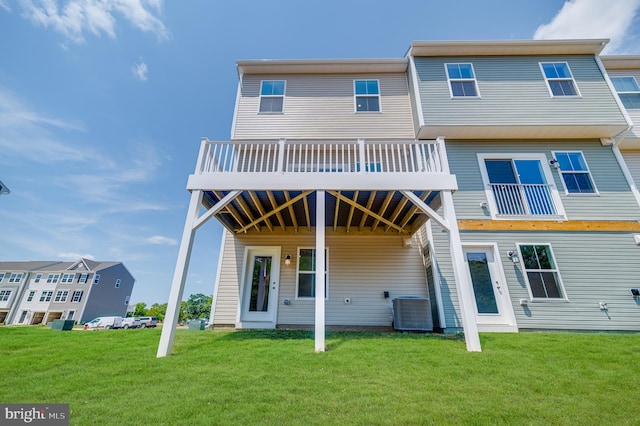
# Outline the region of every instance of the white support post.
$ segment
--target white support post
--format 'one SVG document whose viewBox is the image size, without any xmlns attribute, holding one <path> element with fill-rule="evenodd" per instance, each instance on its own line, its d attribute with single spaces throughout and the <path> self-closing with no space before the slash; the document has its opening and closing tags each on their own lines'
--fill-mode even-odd
<svg viewBox="0 0 640 426">
<path fill-rule="evenodd" d="M 315 352 L 325 352 L 325 254 L 325 190 L 318 190 L 316 193 L 316 240 L 315 259 L 316 263 L 315 276 Z"/>
<path fill-rule="evenodd" d="M 457 290 L 459 306 L 467 350 L 475 352 L 480 352 L 481 348 L 474 308 L 474 301 L 472 296 L 473 288 L 465 266 L 464 257 L 451 191 L 447 190 L 441 192 L 443 210 L 445 219 L 449 225 L 450 253 L 453 265 L 453 269 Z"/>
<path fill-rule="evenodd" d="M 366 165 L 366 156 L 365 143 L 364 139 L 360 138 L 358 140 L 358 155 L 359 157 L 357 163 L 359 166 L 359 173 L 365 173 Z"/>
<path fill-rule="evenodd" d="M 171 354 L 181 303 L 184 288 L 195 234 L 194 225 L 198 217 L 199 210 L 202 200 L 203 192 L 195 189 L 192 193 L 184 228 L 182 238 L 175 269 L 162 331 L 159 345 L 157 353 L 158 358 L 167 356 Z"/>
<path fill-rule="evenodd" d="M 284 159 L 286 144 L 285 146 L 286 139 L 281 138 L 280 140 L 279 138 L 278 149 L 278 153 L 277 162 L 278 160 L 277 168 L 277 172 L 282 173 L 284 173 L 285 169 L 284 168 Z"/>
</svg>

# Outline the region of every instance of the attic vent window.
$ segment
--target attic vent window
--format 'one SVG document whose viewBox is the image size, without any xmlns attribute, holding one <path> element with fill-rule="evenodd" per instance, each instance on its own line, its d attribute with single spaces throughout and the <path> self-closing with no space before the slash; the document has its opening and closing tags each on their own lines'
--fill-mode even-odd
<svg viewBox="0 0 640 426">
<path fill-rule="evenodd" d="M 265 80 L 261 82 L 260 102 L 259 111 L 261 113 L 283 113 L 284 102 L 285 88 L 286 85 L 284 80 Z"/>
<path fill-rule="evenodd" d="M 380 112 L 380 99 L 379 80 L 354 80 L 355 106 L 357 112 Z"/>
<path fill-rule="evenodd" d="M 552 96 L 579 96 L 577 88 L 569 66 L 566 62 L 556 62 L 552 63 L 539 63 Z"/>
</svg>

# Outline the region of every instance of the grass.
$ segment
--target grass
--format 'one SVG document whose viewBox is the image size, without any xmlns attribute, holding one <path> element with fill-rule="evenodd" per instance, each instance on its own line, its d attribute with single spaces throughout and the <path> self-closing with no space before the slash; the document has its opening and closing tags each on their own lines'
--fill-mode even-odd
<svg viewBox="0 0 640 426">
<path fill-rule="evenodd" d="M 340 332 L 327 334 L 328 352 L 316 355 L 311 333 L 300 331 L 243 331 L 231 332 L 178 330 L 173 355 L 159 360 L 155 356 L 160 335 L 160 329 L 62 332 L 40 327 L 1 327 L 0 332 L 0 403 L 69 403 L 71 425 L 178 425 L 249 424 L 304 425 L 326 424 L 385 425 L 448 424 L 638 424 L 640 334 L 553 333 L 481 334 L 483 353 L 468 353 L 461 338 L 410 334 Z"/>
</svg>

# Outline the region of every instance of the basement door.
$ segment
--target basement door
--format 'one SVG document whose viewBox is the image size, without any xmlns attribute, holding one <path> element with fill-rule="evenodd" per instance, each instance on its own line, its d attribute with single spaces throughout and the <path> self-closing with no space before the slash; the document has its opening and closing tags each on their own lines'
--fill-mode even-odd
<svg viewBox="0 0 640 426">
<path fill-rule="evenodd" d="M 473 288 L 476 319 L 479 331 L 517 331 L 513 309 L 502 269 L 495 259 L 497 251 L 497 246 L 467 246 L 463 247 L 465 260 Z"/>
<path fill-rule="evenodd" d="M 280 247 L 259 247 L 257 248 L 249 248 L 246 253 L 246 264 L 243 285 L 241 315 L 241 328 L 275 328 L 276 322 L 278 291 L 280 255 Z"/>
</svg>

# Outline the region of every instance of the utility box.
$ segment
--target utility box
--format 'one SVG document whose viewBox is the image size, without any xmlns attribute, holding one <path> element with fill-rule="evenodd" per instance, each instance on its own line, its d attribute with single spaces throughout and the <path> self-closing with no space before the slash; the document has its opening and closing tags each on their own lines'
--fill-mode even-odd
<svg viewBox="0 0 640 426">
<path fill-rule="evenodd" d="M 430 300 L 427 298 L 412 296 L 404 296 L 393 299 L 393 315 L 394 321 L 393 325 L 396 330 L 405 331 L 433 331 L 433 323 L 430 305 Z"/>
<path fill-rule="evenodd" d="M 72 330 L 75 322 L 74 320 L 63 320 L 57 319 L 52 322 L 50 327 L 52 330 L 56 330 L 63 331 Z"/>
<path fill-rule="evenodd" d="M 190 321 L 188 326 L 189 330 L 204 330 L 205 328 L 205 320 L 203 319 L 196 319 Z"/>
</svg>

